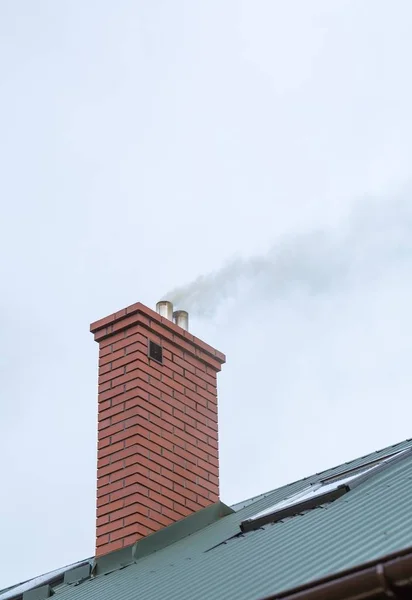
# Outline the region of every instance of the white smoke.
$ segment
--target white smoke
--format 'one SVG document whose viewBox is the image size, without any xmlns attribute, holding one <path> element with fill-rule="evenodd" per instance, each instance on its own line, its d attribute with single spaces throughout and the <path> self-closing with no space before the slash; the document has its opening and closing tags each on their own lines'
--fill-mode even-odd
<svg viewBox="0 0 412 600">
<path fill-rule="evenodd" d="M 363 283 L 376 279 L 384 271 L 404 265 L 412 266 L 412 200 L 403 199 L 375 200 L 358 204 L 355 212 L 340 227 L 281 238 L 265 255 L 234 259 L 218 270 L 198 277 L 194 281 L 170 291 L 164 297 L 194 315 L 205 317 L 212 316 L 227 299 L 236 300 L 237 294 L 249 291 L 260 294 L 267 301 L 298 290 L 311 294 L 322 294 L 340 286 Z"/>
</svg>

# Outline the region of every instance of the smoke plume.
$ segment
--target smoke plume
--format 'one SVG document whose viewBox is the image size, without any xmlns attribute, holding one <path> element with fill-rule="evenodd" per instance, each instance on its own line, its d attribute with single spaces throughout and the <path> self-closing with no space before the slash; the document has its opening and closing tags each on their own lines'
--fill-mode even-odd
<svg viewBox="0 0 412 600">
<path fill-rule="evenodd" d="M 412 203 L 403 198 L 395 200 L 360 202 L 351 216 L 337 227 L 286 237 L 279 239 L 265 255 L 233 259 L 218 270 L 198 277 L 194 281 L 170 291 L 165 297 L 181 308 L 189 311 L 194 315 L 205 317 L 213 315 L 226 300 L 236 298 L 240 292 L 258 294 L 266 300 L 274 299 L 297 291 L 309 294 L 322 294 L 340 287 L 351 285 L 367 284 L 389 270 L 412 265 Z"/>
</svg>

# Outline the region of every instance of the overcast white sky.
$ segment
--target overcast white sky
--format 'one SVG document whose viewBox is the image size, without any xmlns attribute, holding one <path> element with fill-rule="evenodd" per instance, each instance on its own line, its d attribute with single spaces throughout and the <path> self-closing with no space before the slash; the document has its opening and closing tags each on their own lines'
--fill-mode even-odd
<svg viewBox="0 0 412 600">
<path fill-rule="evenodd" d="M 94 554 L 95 523 L 97 348 L 88 329 L 89 323 L 138 300 L 152 307 L 170 289 L 228 265 L 224 273 L 205 281 L 217 285 L 222 294 L 204 285 L 212 315 L 191 320 L 191 331 L 228 354 L 219 384 L 222 501 L 233 503 L 411 436 L 412 269 L 412 85 L 410 75 L 412 5 L 409 0 L 174 0 L 47 0 L 1 0 L 0 5 L 0 151 L 1 176 L 0 271 L 0 377 L 0 588 Z"/>
</svg>

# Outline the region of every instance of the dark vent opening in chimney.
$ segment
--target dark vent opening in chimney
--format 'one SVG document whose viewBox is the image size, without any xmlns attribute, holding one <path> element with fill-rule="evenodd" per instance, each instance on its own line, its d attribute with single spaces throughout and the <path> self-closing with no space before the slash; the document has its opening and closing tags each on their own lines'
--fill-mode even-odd
<svg viewBox="0 0 412 600">
<path fill-rule="evenodd" d="M 149 358 L 150 358 L 161 364 L 163 363 L 163 360 L 162 347 L 158 344 L 150 340 L 149 341 L 149 345 L 148 352 Z"/>
</svg>

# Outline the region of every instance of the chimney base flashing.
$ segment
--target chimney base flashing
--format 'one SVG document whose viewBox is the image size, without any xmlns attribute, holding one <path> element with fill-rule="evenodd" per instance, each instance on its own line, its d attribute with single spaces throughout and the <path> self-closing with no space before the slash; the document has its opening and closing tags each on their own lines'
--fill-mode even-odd
<svg viewBox="0 0 412 600">
<path fill-rule="evenodd" d="M 102 556 L 96 558 L 93 567 L 93 576 L 103 575 L 117 570 L 135 562 L 140 559 L 164 548 L 190 535 L 191 535 L 224 517 L 235 512 L 232 508 L 231 508 L 220 501 L 209 506 L 146 537 L 141 539 L 131 546 L 125 547 Z"/>
</svg>

